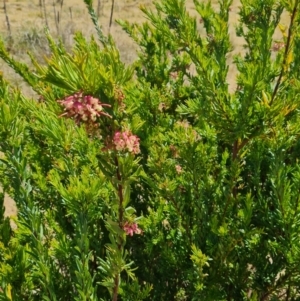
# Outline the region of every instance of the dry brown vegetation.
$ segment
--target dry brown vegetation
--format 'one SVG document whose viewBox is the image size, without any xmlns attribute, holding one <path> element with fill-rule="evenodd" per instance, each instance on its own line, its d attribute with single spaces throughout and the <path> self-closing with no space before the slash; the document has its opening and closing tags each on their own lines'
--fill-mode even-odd
<svg viewBox="0 0 300 301">
<path fill-rule="evenodd" d="M 1 14 L 0 15 L 0 31 L 2 36 L 6 41 L 8 48 L 15 57 L 24 61 L 29 61 L 26 51 L 29 50 L 42 60 L 43 56 L 49 52 L 44 33 L 44 28 L 47 24 L 52 34 L 57 37 L 60 37 L 67 47 L 71 47 L 73 40 L 73 36 L 76 31 L 82 31 L 87 37 L 96 32 L 91 21 L 83 0 L 4 0 Z M 140 23 L 146 20 L 140 9 L 140 6 L 153 7 L 152 0 L 127 0 L 121 1 L 115 0 L 114 15 L 114 19 L 122 19 Z M 124 61 L 129 63 L 133 61 L 136 57 L 135 45 L 122 30 L 116 22 L 113 22 L 110 31 L 117 43 Z M 231 37 L 233 46 L 233 50 L 228 57 L 228 61 L 231 68 L 229 74 L 229 83 L 234 82 L 235 73 L 234 68 L 231 64 L 231 59 L 234 54 L 242 51 L 243 40 L 235 36 L 235 25 L 238 21 L 238 12 L 240 4 L 239 0 L 233 0 L 230 16 L 230 26 L 229 30 Z M 109 25 L 111 2 L 107 0 L 94 0 L 94 7 L 99 17 L 99 21 L 105 33 L 109 33 Z M 4 72 L 5 76 L 15 84 L 21 87 L 24 85 L 20 80 L 3 62 L 0 62 L 0 69 Z M 187 7 L 192 16 L 196 16 L 194 5 L 192 0 L 187 0 Z M 285 14 L 282 22 L 288 25 L 289 17 Z M 214 5 L 217 7 L 217 0 L 213 0 Z M 199 21 L 199 30 L 201 30 L 201 25 Z M 280 38 L 279 34 L 276 38 Z"/>
</svg>

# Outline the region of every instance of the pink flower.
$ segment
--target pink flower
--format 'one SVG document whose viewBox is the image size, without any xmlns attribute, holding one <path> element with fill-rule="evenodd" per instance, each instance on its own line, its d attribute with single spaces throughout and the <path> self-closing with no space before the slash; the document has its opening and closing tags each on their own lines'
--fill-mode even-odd
<svg viewBox="0 0 300 301">
<path fill-rule="evenodd" d="M 171 79 L 176 80 L 178 77 L 178 72 L 176 71 L 172 72 L 170 72 L 170 77 Z"/>
<path fill-rule="evenodd" d="M 142 232 L 143 231 L 139 228 L 138 227 L 137 223 L 132 223 L 126 222 L 123 227 L 124 232 L 125 230 L 126 235 L 127 235 L 133 236 L 134 232 L 136 234 L 141 234 Z"/>
<path fill-rule="evenodd" d="M 181 166 L 180 165 L 176 165 L 175 167 L 177 174 L 181 174 L 183 171 Z"/>
<path fill-rule="evenodd" d="M 65 112 L 60 116 L 67 116 L 75 119 L 77 123 L 84 122 L 94 122 L 102 115 L 111 118 L 111 116 L 103 111 L 103 107 L 112 107 L 108 104 L 103 104 L 99 99 L 94 97 L 90 95 L 85 95 L 81 92 L 79 92 L 64 98 L 63 100 L 58 100 L 64 107 Z"/>
<path fill-rule="evenodd" d="M 284 42 L 282 42 L 278 41 L 280 42 L 275 42 L 272 47 L 271 50 L 274 50 L 272 51 L 276 52 L 280 50 L 286 46 Z"/>
<path fill-rule="evenodd" d="M 140 153 L 139 142 L 139 138 L 135 135 L 133 135 L 130 131 L 127 131 L 123 132 L 116 132 L 113 139 L 113 143 L 115 146 L 116 150 L 121 151 L 127 151 L 131 153 L 136 154 Z"/>
</svg>

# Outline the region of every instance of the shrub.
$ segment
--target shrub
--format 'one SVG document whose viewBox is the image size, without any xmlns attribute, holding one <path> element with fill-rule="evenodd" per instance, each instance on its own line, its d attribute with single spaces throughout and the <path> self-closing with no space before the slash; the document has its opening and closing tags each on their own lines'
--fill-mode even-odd
<svg viewBox="0 0 300 301">
<path fill-rule="evenodd" d="M 91 1 L 85 0 L 98 34 L 98 42 L 93 38 L 89 41 L 78 32 L 72 52 L 68 52 L 46 32 L 51 54 L 42 66 L 31 56 L 35 71 L 13 59 L 1 43 L 0 55 L 39 95 L 38 99 L 28 99 L 1 79 L 0 93 L 1 97 L 0 116 L 1 184 L 17 203 L 18 215 L 15 221 L 17 228 L 12 231 L 7 219 L 0 219 L 0 261 L 1 300 L 262 300 L 299 300 L 300 228 L 299 109 L 299 15 L 300 1 L 243 0 L 236 32 L 245 39 L 245 54 L 236 56 L 234 61 L 238 70 L 236 91 L 229 93 L 227 79 L 228 74 L 227 55 L 233 50 L 228 32 L 228 20 L 231 1 L 220 0 L 218 12 L 210 4 L 194 2 L 204 26 L 205 34 L 200 34 L 196 19 L 187 12 L 184 1 L 164 0 L 155 4 L 155 12 L 143 9 L 149 21 L 141 25 L 118 21 L 139 46 L 139 59 L 131 66 L 126 66 L 121 60 L 112 38 L 104 36 L 96 20 Z M 279 22 L 284 9 L 291 13 L 290 26 L 286 29 Z M 277 26 L 282 30 L 282 41 L 274 43 L 272 37 Z"/>
</svg>

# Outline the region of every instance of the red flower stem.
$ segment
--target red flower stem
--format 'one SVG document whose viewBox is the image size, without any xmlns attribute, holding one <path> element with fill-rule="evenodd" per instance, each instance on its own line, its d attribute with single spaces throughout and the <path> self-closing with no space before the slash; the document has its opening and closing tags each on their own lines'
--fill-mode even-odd
<svg viewBox="0 0 300 301">
<path fill-rule="evenodd" d="M 117 301 L 118 297 L 119 280 L 119 275 L 117 274 L 114 279 L 114 283 L 113 294 L 112 301 Z"/>
<path fill-rule="evenodd" d="M 115 164 L 117 168 L 117 173 L 118 187 L 119 205 L 119 226 L 122 227 L 123 225 L 123 188 L 121 182 L 122 178 L 120 172 L 118 160 L 116 155 L 115 160 Z"/>
<path fill-rule="evenodd" d="M 121 182 L 122 179 L 119 167 L 118 159 L 116 155 L 115 160 L 115 165 L 117 169 L 116 175 L 117 177 L 118 182 L 117 186 L 118 190 L 119 203 L 118 214 L 119 212 L 118 220 L 120 228 L 122 228 L 123 224 L 123 188 Z M 119 281 L 119 274 L 116 274 L 114 280 L 114 285 L 112 297 L 112 301 L 117 301 L 118 297 Z M 117 244 L 119 252 L 122 248 L 122 237 L 119 237 L 119 243 Z"/>
</svg>

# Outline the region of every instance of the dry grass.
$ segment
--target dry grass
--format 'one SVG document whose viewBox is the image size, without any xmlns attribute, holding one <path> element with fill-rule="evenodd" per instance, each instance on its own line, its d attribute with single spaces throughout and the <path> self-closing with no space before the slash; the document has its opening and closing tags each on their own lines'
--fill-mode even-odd
<svg viewBox="0 0 300 301">
<path fill-rule="evenodd" d="M 48 25 L 53 36 L 60 36 L 67 47 L 72 45 L 74 32 L 79 30 L 88 36 L 96 34 L 83 0 L 5 0 L 6 11 L 5 15 L 4 8 L 0 16 L 0 31 L 7 41 L 7 44 L 12 54 L 22 61 L 28 62 L 27 50 L 31 51 L 36 55 L 41 58 L 49 52 L 45 39 L 43 28 Z M 115 0 L 114 19 L 123 19 L 140 23 L 144 21 L 145 19 L 139 8 L 142 5 L 148 7 L 152 7 L 152 0 Z M 119 25 L 113 22 L 111 32 L 114 37 L 121 52 L 122 57 L 124 61 L 130 63 L 136 58 L 135 45 L 122 30 Z M 231 35 L 234 48 L 233 52 L 228 57 L 231 68 L 229 78 L 230 83 L 234 82 L 235 73 L 234 68 L 231 64 L 231 59 L 234 54 L 242 51 L 243 40 L 235 36 L 235 31 L 234 26 L 238 21 L 238 16 L 239 0 L 234 0 L 231 7 L 230 20 L 230 26 L 229 30 Z M 111 2 L 107 0 L 94 1 L 94 8 L 99 14 L 99 20 L 106 34 L 109 30 L 108 26 L 110 14 Z M 0 62 L 0 69 L 4 72 L 5 76 L 15 84 L 23 87 L 20 78 L 16 77 L 13 72 L 6 67 L 3 62 Z M 187 0 L 187 7 L 192 16 L 196 14 L 192 0 Z M 288 16 L 285 16 L 283 22 L 288 24 Z M 45 3 L 45 6 L 40 6 L 39 3 Z M 7 24 L 7 18 L 9 21 L 9 30 Z M 217 4 L 217 0 L 212 1 Z"/>
</svg>

